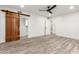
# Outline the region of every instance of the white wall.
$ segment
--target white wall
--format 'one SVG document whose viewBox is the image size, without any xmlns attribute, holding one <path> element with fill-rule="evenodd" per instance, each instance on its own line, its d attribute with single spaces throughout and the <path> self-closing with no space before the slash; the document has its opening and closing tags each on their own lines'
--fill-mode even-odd
<svg viewBox="0 0 79 59">
<path fill-rule="evenodd" d="M 57 36 L 58 35 L 67 37 L 72 38 L 79 39 L 79 12 L 75 13 L 67 15 L 57 17 L 51 20 L 55 20 L 54 23 L 54 34 L 55 32 Z"/>
<path fill-rule="evenodd" d="M 5 13 L 0 11 L 0 43 L 6 42 L 5 41 Z"/>
<path fill-rule="evenodd" d="M 50 27 L 49 23 L 50 25 L 49 21 L 45 18 L 47 17 L 37 16 L 39 15 L 32 15 L 31 13 L 31 17 L 29 19 L 29 37 L 33 37 L 45 35 L 44 34 L 45 28 L 44 30 L 45 26 L 45 21 L 46 19 L 47 20 L 46 24 L 47 24 L 47 34 L 46 32 L 47 36 L 50 32 L 49 29 L 50 31 Z"/>
<path fill-rule="evenodd" d="M 46 32 L 47 35 L 50 34 L 50 21 L 45 18 L 47 17 L 38 16 L 40 15 L 30 14 L 32 16 L 30 17 L 26 18 L 28 17 L 23 17 L 21 16 L 20 20 L 21 18 L 20 23 L 20 35 L 21 37 L 24 36 L 28 35 L 28 37 L 33 37 L 40 36 L 44 35 L 45 27 L 45 19 L 46 21 L 46 29 L 47 27 Z M 24 19 L 22 18 L 25 18 L 29 20 L 29 23 L 28 28 L 26 28 Z"/>
</svg>

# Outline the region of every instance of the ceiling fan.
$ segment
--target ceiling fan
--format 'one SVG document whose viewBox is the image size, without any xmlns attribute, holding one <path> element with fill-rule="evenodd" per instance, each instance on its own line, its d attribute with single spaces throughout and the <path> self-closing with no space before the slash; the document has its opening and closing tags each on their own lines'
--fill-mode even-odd
<svg viewBox="0 0 79 59">
<path fill-rule="evenodd" d="M 56 5 L 51 6 L 53 7 L 49 6 L 47 6 L 47 10 L 39 10 L 42 11 L 46 11 L 50 13 L 51 15 L 52 13 L 52 11 L 50 11 L 56 7 Z"/>
</svg>

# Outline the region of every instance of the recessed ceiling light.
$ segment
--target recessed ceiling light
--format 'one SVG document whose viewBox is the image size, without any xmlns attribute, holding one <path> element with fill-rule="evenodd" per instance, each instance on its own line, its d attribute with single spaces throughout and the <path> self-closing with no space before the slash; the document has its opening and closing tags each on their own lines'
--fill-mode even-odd
<svg viewBox="0 0 79 59">
<path fill-rule="evenodd" d="M 73 6 L 70 6 L 69 9 L 72 10 L 76 7 Z"/>
<path fill-rule="evenodd" d="M 24 6 L 25 5 L 21 5 L 19 6 L 23 8 Z"/>
</svg>

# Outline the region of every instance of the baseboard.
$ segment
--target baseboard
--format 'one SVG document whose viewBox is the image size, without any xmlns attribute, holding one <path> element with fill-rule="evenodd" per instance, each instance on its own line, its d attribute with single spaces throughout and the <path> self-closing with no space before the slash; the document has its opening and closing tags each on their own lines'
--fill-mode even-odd
<svg viewBox="0 0 79 59">
<path fill-rule="evenodd" d="M 70 37 L 63 35 L 56 34 L 56 36 L 63 37 L 63 38 L 72 39 L 79 40 L 79 39 Z"/>
<path fill-rule="evenodd" d="M 46 36 L 49 36 L 47 35 L 41 35 L 39 36 L 29 37 L 29 39 L 33 39 L 42 38 Z"/>
<path fill-rule="evenodd" d="M 28 38 L 27 34 L 26 36 L 22 36 L 21 35 L 20 40 L 24 39 L 28 39 Z"/>
<path fill-rule="evenodd" d="M 47 38 L 55 36 L 55 34 L 50 35 L 50 34 L 46 35 L 43 35 L 32 37 L 27 38 L 30 39 L 34 39 L 41 38 L 39 39 L 46 38 Z"/>
<path fill-rule="evenodd" d="M 43 35 L 32 37 L 24 36 L 20 37 L 20 40 L 25 39 L 39 39 L 37 38 L 41 39 L 45 38 L 56 37 L 56 36 L 59 37 L 70 39 L 75 39 L 75 38 L 68 37 L 63 35 L 53 34 L 51 35 Z M 75 40 L 79 40 L 79 39 L 77 39 Z"/>
</svg>

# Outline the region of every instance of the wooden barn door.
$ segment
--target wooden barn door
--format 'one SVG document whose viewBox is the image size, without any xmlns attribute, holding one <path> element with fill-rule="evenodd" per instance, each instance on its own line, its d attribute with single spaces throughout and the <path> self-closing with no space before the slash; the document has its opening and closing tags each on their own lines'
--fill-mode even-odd
<svg viewBox="0 0 79 59">
<path fill-rule="evenodd" d="M 15 41 L 16 40 L 20 40 L 20 15 L 16 13 L 8 12 L 6 14 L 6 42 Z"/>
</svg>

